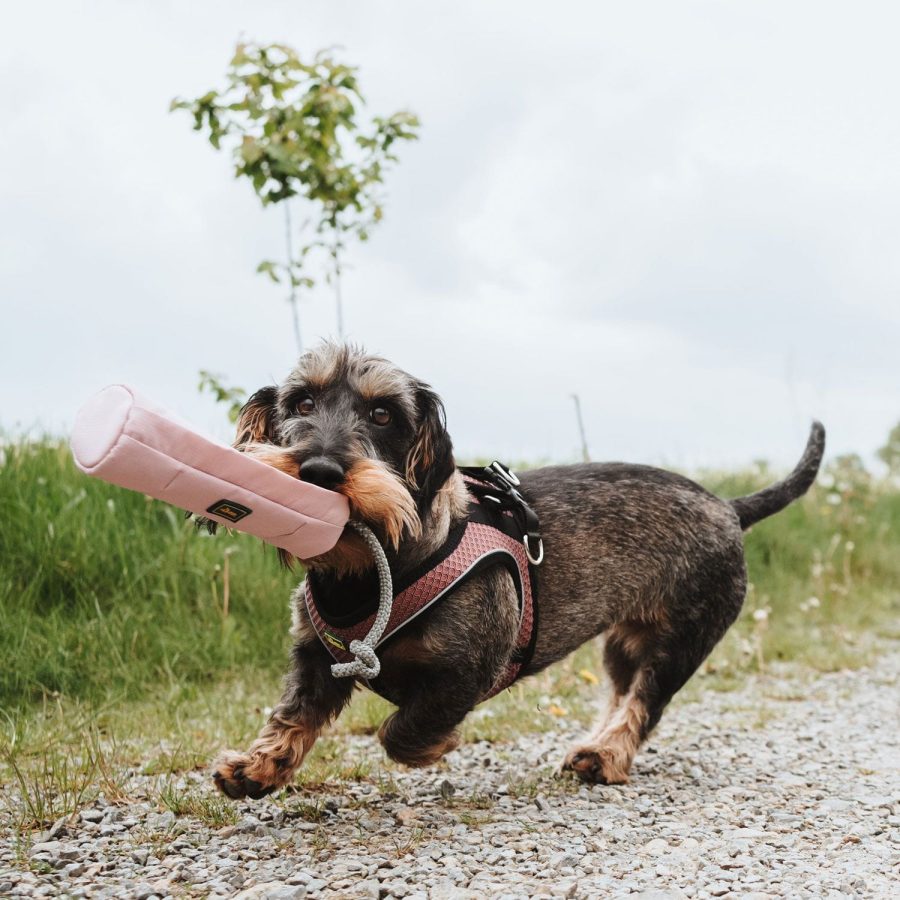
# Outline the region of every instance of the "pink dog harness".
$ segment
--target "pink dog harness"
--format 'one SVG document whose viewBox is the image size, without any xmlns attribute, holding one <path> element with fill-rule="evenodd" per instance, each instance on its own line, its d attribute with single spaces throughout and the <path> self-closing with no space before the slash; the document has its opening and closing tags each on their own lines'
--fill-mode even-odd
<svg viewBox="0 0 900 900">
<path fill-rule="evenodd" d="M 403 627 L 467 580 L 488 566 L 503 565 L 513 577 L 519 601 L 520 617 L 515 651 L 506 669 L 481 700 L 492 697 L 513 683 L 530 661 L 537 632 L 535 590 L 531 567 L 541 562 L 542 550 L 536 517 L 516 489 L 517 479 L 503 467 L 495 464 L 487 469 L 463 469 L 467 485 L 473 496 L 468 517 L 452 529 L 444 545 L 416 569 L 394 582 L 392 610 L 382 637 L 376 646 L 380 646 Z M 368 634 L 376 615 L 377 582 L 372 576 L 350 579 L 339 579 L 310 571 L 306 579 L 305 602 L 312 623 L 326 648 L 339 664 L 355 659 L 349 648 L 351 641 L 361 640 Z M 537 558 L 532 558 L 531 548 L 539 548 Z"/>
</svg>

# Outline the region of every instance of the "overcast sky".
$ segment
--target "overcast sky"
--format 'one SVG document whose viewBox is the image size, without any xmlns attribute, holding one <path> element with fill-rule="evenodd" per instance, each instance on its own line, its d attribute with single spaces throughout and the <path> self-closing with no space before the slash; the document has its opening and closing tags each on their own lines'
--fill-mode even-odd
<svg viewBox="0 0 900 900">
<path fill-rule="evenodd" d="M 411 108 L 423 119 L 421 142 L 402 148 L 402 164 L 389 176 L 386 218 L 368 245 L 352 249 L 345 289 L 348 335 L 432 383 L 445 399 L 452 434 L 461 456 L 568 460 L 579 453 L 571 393 L 580 393 L 592 456 L 684 466 L 741 464 L 764 456 L 786 466 L 798 457 L 813 415 L 826 422 L 832 452 L 874 452 L 900 417 L 900 17 L 896 3 L 763 2 L 336 2 L 71 2 L 6 4 L 2 16 L 0 170 L 0 428 L 64 430 L 87 395 L 109 382 L 126 381 L 224 439 L 222 412 L 196 393 L 198 368 L 215 370 L 249 389 L 283 378 L 296 355 L 283 291 L 254 274 L 257 262 L 283 251 L 280 210 L 262 211 L 248 184 L 233 180 L 231 161 L 191 130 L 187 116 L 167 112 L 172 96 L 195 96 L 220 82 L 237 38 L 292 43 L 303 55 L 333 44 L 358 67 L 371 114 Z M 334 304 L 324 290 L 302 306 L 307 337 L 335 334 Z"/>
</svg>

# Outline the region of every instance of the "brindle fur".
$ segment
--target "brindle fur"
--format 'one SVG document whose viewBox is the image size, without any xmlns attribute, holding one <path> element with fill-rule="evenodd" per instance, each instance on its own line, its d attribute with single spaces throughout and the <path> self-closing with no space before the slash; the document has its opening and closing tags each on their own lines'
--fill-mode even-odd
<svg viewBox="0 0 900 900">
<path fill-rule="evenodd" d="M 605 635 L 604 663 L 613 689 L 608 714 L 566 757 L 563 765 L 588 782 L 625 783 L 636 749 L 657 723 L 665 707 L 713 648 L 740 612 L 747 585 L 741 531 L 802 495 L 814 480 L 824 449 L 824 429 L 815 422 L 804 456 L 789 478 L 753 496 L 732 501 L 720 499 L 682 476 L 646 466 L 613 463 L 547 467 L 522 473 L 522 493 L 541 518 L 545 559 L 537 571 L 538 629 L 533 658 L 524 675 L 534 674 L 598 635 Z M 326 460 L 339 466 L 351 508 L 384 539 L 394 575 L 400 576 L 429 555 L 467 511 L 467 494 L 454 462 L 441 402 L 429 387 L 385 361 L 353 347 L 327 343 L 304 355 L 283 386 L 263 388 L 247 403 L 239 422 L 236 446 L 300 477 L 317 474 L 311 460 Z M 369 686 L 399 707 L 378 732 L 389 757 L 412 766 L 430 765 L 458 744 L 458 726 L 503 672 L 514 650 L 518 626 L 518 605 L 513 581 L 506 570 L 498 566 L 477 575 L 411 623 L 380 649 L 382 671 Z M 300 586 L 293 596 L 293 665 L 272 718 L 247 753 L 225 752 L 215 764 L 215 781 L 227 795 L 259 797 L 289 782 L 319 733 L 348 703 L 354 683 L 330 675 L 332 660 L 316 636 L 307 615 Z M 332 552 L 304 564 L 339 577 L 372 565 L 365 552 L 349 533 Z M 367 415 L 373 405 L 389 406 L 394 416 L 389 427 L 376 426 Z M 361 467 L 366 471 L 366 498 L 353 496 Z M 297 401 L 313 396 L 315 412 L 298 416 Z M 372 477 L 382 479 L 383 494 L 373 493 Z"/>
</svg>

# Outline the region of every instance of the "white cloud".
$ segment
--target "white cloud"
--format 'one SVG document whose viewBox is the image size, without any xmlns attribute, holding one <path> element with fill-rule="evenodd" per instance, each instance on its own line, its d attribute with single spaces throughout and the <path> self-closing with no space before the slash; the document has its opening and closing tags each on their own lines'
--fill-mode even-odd
<svg viewBox="0 0 900 900">
<path fill-rule="evenodd" d="M 812 414 L 827 421 L 833 450 L 872 452 L 900 416 L 896 347 L 900 338 L 900 170 L 900 63 L 893 47 L 898 15 L 893 4 L 781 3 L 730 4 L 422 3 L 166 3 L 20 4 L 6 15 L 11 37 L 0 73 L 9 96 L 0 138 L 0 306 L 0 424 L 64 427 L 88 392 L 108 381 L 131 380 L 208 428 L 220 414 L 195 393 L 196 371 L 209 367 L 250 388 L 284 374 L 293 360 L 288 310 L 279 292 L 252 273 L 258 260 L 279 253 L 284 239 L 277 209 L 262 214 L 248 188 L 231 179 L 230 165 L 166 107 L 171 96 L 196 94 L 219 81 L 235 38 L 283 39 L 306 51 L 338 43 L 359 66 L 373 112 L 408 106 L 422 114 L 423 135 L 390 179 L 387 219 L 369 245 L 353 250 L 346 288 L 350 333 L 433 383 L 445 397 L 456 442 L 464 454 L 572 458 L 578 450 L 570 393 L 580 392 L 594 455 L 679 464 L 743 462 L 764 455 L 786 464 L 796 459 Z M 331 334 L 335 315 L 327 294 L 303 305 L 306 334 Z"/>
</svg>

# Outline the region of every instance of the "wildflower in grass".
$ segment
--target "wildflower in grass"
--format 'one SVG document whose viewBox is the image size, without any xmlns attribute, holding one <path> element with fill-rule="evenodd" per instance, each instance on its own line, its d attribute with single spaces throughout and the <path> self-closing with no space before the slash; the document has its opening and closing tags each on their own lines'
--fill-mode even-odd
<svg viewBox="0 0 900 900">
<path fill-rule="evenodd" d="M 765 662 L 763 646 L 763 636 L 768 626 L 769 616 L 771 612 L 771 608 L 767 606 L 754 610 L 753 615 L 755 626 L 753 639 L 755 654 L 759 671 L 764 671 L 765 667 Z"/>
</svg>

